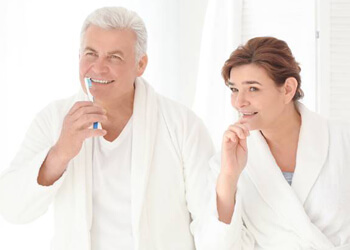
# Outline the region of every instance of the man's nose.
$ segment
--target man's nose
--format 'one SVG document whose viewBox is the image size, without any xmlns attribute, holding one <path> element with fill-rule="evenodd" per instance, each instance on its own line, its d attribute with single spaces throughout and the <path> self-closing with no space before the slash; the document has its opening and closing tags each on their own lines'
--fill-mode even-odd
<svg viewBox="0 0 350 250">
<path fill-rule="evenodd" d="M 104 73 L 108 71 L 108 67 L 107 63 L 108 63 L 106 59 L 102 57 L 97 58 L 94 63 L 92 69 L 97 73 Z"/>
</svg>

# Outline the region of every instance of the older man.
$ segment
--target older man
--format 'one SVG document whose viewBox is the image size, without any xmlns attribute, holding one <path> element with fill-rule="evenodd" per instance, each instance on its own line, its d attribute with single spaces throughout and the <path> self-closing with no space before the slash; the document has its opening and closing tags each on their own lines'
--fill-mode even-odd
<svg viewBox="0 0 350 250">
<path fill-rule="evenodd" d="M 143 22 L 137 14 L 123 8 L 103 8 L 95 11 L 87 17 L 82 29 L 80 56 L 80 80 L 83 91 L 70 98 L 54 102 L 42 111 L 33 122 L 12 165 L 0 178 L 0 210 L 4 217 L 15 223 L 24 223 L 34 220 L 47 211 L 49 205 L 54 201 L 55 209 L 55 233 L 52 245 L 54 250 L 87 249 L 99 250 L 118 249 L 174 249 L 178 250 L 195 249 L 193 237 L 190 228 L 190 223 L 196 231 L 196 221 L 201 215 L 201 209 L 206 181 L 208 159 L 213 153 L 212 143 L 202 122 L 190 111 L 184 107 L 159 95 L 141 77 L 147 65 L 147 33 Z M 88 101 L 84 78 L 91 79 L 91 93 L 94 97 L 94 103 Z M 90 128 L 93 122 L 101 123 L 98 129 Z"/>
</svg>

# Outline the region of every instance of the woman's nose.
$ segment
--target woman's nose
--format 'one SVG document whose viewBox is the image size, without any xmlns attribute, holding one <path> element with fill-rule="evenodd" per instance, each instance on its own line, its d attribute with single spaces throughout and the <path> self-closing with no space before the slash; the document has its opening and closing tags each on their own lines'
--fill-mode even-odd
<svg viewBox="0 0 350 250">
<path fill-rule="evenodd" d="M 241 92 L 239 92 L 235 95 L 232 95 L 232 104 L 234 107 L 239 109 L 240 108 L 247 106 L 249 103 L 249 102 L 245 93 Z"/>
</svg>

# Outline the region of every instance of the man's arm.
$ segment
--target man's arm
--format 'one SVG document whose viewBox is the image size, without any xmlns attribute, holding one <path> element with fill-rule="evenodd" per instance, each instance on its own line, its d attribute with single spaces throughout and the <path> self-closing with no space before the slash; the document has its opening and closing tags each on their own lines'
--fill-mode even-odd
<svg viewBox="0 0 350 250">
<path fill-rule="evenodd" d="M 89 128 L 93 122 L 106 120 L 103 109 L 94 105 L 90 102 L 77 102 L 73 106 L 64 119 L 63 125 L 59 138 L 56 143 L 53 134 L 59 134 L 60 124 L 54 124 L 53 121 L 60 121 L 55 107 L 50 106 L 44 110 L 36 117 L 26 135 L 21 147 L 11 165 L 0 177 L 0 211 L 4 218 L 15 223 L 25 223 L 35 219 L 47 211 L 48 207 L 52 201 L 64 178 L 64 173 L 69 161 L 75 157 L 80 151 L 84 140 L 92 136 L 104 135 L 105 131 L 99 129 L 93 130 Z"/>
</svg>

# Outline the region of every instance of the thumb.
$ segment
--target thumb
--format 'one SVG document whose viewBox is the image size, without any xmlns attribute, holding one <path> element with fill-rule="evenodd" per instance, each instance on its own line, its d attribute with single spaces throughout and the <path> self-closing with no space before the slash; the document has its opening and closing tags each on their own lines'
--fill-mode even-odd
<svg viewBox="0 0 350 250">
<path fill-rule="evenodd" d="M 243 149 L 243 150 L 247 152 L 248 148 L 247 150 L 247 139 L 246 138 L 244 139 L 240 139 L 239 143 L 240 145 Z"/>
</svg>

